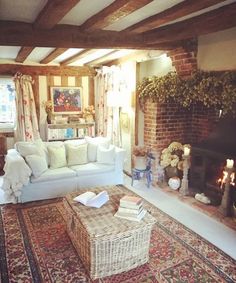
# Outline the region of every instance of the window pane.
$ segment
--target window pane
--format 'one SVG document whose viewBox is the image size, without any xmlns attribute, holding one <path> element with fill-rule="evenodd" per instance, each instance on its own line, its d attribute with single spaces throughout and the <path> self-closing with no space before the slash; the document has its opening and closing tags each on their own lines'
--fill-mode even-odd
<svg viewBox="0 0 236 283">
<path fill-rule="evenodd" d="M 12 125 L 15 121 L 16 108 L 15 103 L 15 87 L 14 83 L 11 79 L 7 78 L 0 78 L 0 123 L 12 123 Z"/>
</svg>

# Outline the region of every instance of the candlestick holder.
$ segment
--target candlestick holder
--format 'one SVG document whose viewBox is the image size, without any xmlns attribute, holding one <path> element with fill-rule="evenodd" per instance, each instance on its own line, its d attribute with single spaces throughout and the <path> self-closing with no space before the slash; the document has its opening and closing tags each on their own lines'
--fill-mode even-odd
<svg viewBox="0 0 236 283">
<path fill-rule="evenodd" d="M 188 173 L 190 166 L 190 155 L 182 155 L 183 161 L 183 176 L 180 189 L 179 190 L 180 194 L 184 196 L 189 195 L 188 178 Z"/>
<path fill-rule="evenodd" d="M 234 171 L 234 168 L 230 168 L 226 166 L 224 169 L 227 173 L 227 175 L 225 181 L 225 185 L 224 192 L 221 203 L 219 209 L 220 212 L 225 216 L 232 216 L 233 214 L 233 207 L 231 197 L 231 191 L 230 193 L 231 187 L 231 183 L 230 185 L 231 179 L 231 175 Z"/>
</svg>

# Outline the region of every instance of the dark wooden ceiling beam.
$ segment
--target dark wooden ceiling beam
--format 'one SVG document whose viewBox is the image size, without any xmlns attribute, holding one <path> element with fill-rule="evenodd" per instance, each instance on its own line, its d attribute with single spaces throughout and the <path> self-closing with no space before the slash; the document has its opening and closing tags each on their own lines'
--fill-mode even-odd
<svg viewBox="0 0 236 283">
<path fill-rule="evenodd" d="M 96 59 L 94 59 L 86 63 L 85 66 L 88 65 L 88 66 L 91 65 L 96 65 L 96 64 L 100 65 L 104 62 L 112 61 L 106 58 L 110 57 L 109 56 L 114 54 L 118 52 L 120 50 L 114 50 Z"/>
<path fill-rule="evenodd" d="M 54 27 L 74 6 L 80 2 L 80 0 L 48 0 L 47 3 L 41 11 L 38 16 L 34 23 L 34 27 L 37 28 L 46 29 L 50 29 Z"/>
<path fill-rule="evenodd" d="M 152 44 L 172 41 L 181 40 L 198 36 L 234 27 L 236 26 L 236 3 L 233 3 L 214 10 L 196 17 L 176 23 L 164 26 L 147 32 L 143 33 L 144 37 L 144 41 L 148 44 L 148 43 Z"/>
<path fill-rule="evenodd" d="M 41 11 L 37 17 L 34 23 L 35 28 L 40 28 L 49 29 L 53 27 L 71 10 L 80 0 L 51 0 L 47 2 L 47 3 Z M 18 54 L 18 55 L 15 61 L 23 63 L 28 56 L 32 51 L 35 48 L 31 47 L 22 47 Z M 46 63 L 49 57 L 48 55 L 45 59 Z"/>
<path fill-rule="evenodd" d="M 124 17 L 141 8 L 153 1 L 154 0 L 128 0 L 130 1 L 124 0 L 116 0 L 108 6 L 90 18 L 86 21 L 80 26 L 81 30 L 96 30 L 101 29 L 108 26 Z"/>
<path fill-rule="evenodd" d="M 16 58 L 15 59 L 16 62 L 23 63 L 32 51 L 33 51 L 34 47 L 28 47 L 24 46 L 26 47 L 21 47 L 21 48 L 18 53 Z"/>
<path fill-rule="evenodd" d="M 65 76 L 93 76 L 95 75 L 95 71 L 94 69 L 87 66 L 75 67 L 50 66 L 34 66 L 15 64 L 0 64 L 0 75 L 13 75 L 17 72 L 19 72 L 34 75 L 44 75 Z"/>
<path fill-rule="evenodd" d="M 53 50 L 50 54 L 40 61 L 41 64 L 47 64 L 52 61 L 59 56 L 68 50 L 68 48 L 55 48 L 57 49 Z"/>
<path fill-rule="evenodd" d="M 57 25 L 52 29 L 48 30 L 36 29 L 33 28 L 32 24 L 19 22 L 5 21 L 0 21 L 0 45 L 21 46 L 53 47 L 68 48 L 85 48 L 90 49 L 109 48 L 114 49 L 127 48 L 144 49 L 146 44 L 143 41 L 142 35 L 112 31 L 86 32 L 80 31 L 77 26 L 67 25 Z"/>
<path fill-rule="evenodd" d="M 141 21 L 125 29 L 124 31 L 130 31 L 138 33 L 144 32 L 158 27 L 167 23 L 188 15 L 192 13 L 196 12 L 209 7 L 216 4 L 223 2 L 222 0 L 186 0 L 174 6 L 148 18 Z"/>
<path fill-rule="evenodd" d="M 69 65 L 69 64 L 74 62 L 84 57 L 85 56 L 90 54 L 94 52 L 94 50 L 93 50 L 88 49 L 84 50 L 64 60 L 59 64 L 62 66 L 64 66 Z"/>
</svg>

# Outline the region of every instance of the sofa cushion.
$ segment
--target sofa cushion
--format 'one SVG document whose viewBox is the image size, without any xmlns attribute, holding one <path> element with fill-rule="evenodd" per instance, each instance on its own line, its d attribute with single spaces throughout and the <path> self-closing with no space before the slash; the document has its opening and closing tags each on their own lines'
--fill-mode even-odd
<svg viewBox="0 0 236 283">
<path fill-rule="evenodd" d="M 66 144 L 67 162 L 68 166 L 83 164 L 84 164 L 88 162 L 87 153 L 87 147 L 88 147 L 87 143 L 86 143 L 78 145 Z"/>
<path fill-rule="evenodd" d="M 32 170 L 32 174 L 36 177 L 38 177 L 44 172 L 48 169 L 48 166 L 45 158 L 35 154 L 31 154 L 33 155 L 27 155 L 25 158 L 27 163 L 31 169 Z"/>
<path fill-rule="evenodd" d="M 15 146 L 16 150 L 20 153 L 22 157 L 26 157 L 28 155 L 36 154 L 45 158 L 46 158 L 47 150 L 45 145 L 41 139 L 39 139 L 33 142 L 26 142 L 24 141 L 20 142 L 16 142 Z"/>
<path fill-rule="evenodd" d="M 63 143 L 61 146 L 48 146 L 49 160 L 49 164 L 51 169 L 54 169 L 67 166 L 66 155 L 65 147 Z"/>
<path fill-rule="evenodd" d="M 71 166 L 70 168 L 74 170 L 77 174 L 77 176 L 81 176 L 88 175 L 88 178 L 90 178 L 89 174 L 90 175 L 102 173 L 108 173 L 114 170 L 115 170 L 115 166 L 111 165 L 104 164 L 100 164 L 96 162 L 92 162 L 94 163 L 87 163 L 87 164 Z"/>
<path fill-rule="evenodd" d="M 110 144 L 110 139 L 105 137 L 94 137 L 96 138 L 88 137 L 86 135 L 85 140 L 87 141 L 88 145 L 88 161 L 91 162 L 95 162 L 97 159 L 97 149 L 98 145 L 102 145 L 103 147 L 108 148 Z"/>
<path fill-rule="evenodd" d="M 87 143 L 85 139 L 76 139 L 72 140 L 68 140 L 64 141 L 64 144 L 66 145 L 70 144 L 69 145 L 79 146 L 77 145 L 86 144 Z"/>
<path fill-rule="evenodd" d="M 38 178 L 32 177 L 31 178 L 31 182 L 34 183 L 43 182 L 47 181 L 63 179 L 68 178 L 74 177 L 76 176 L 76 172 L 73 170 L 67 167 L 63 167 L 55 169 L 50 169 L 50 168 L 46 171 L 40 176 Z"/>
<path fill-rule="evenodd" d="M 97 149 L 97 161 L 98 163 L 107 164 L 114 164 L 115 160 L 115 147 L 114 145 L 110 145 L 109 148 L 104 148 L 103 146 L 99 145 Z"/>
</svg>

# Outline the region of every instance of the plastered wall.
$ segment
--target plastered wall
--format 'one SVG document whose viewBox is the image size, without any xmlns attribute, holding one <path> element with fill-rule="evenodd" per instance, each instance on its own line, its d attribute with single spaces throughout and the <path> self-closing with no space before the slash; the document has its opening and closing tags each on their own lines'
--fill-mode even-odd
<svg viewBox="0 0 236 283">
<path fill-rule="evenodd" d="M 232 28 L 226 30 L 206 35 L 198 37 L 198 56 L 197 54 L 198 67 L 199 69 L 209 71 L 232 70 L 236 70 L 236 54 L 235 50 L 236 46 L 236 28 Z"/>
</svg>

